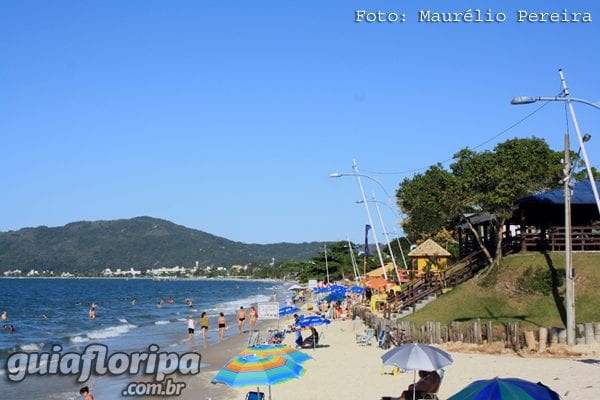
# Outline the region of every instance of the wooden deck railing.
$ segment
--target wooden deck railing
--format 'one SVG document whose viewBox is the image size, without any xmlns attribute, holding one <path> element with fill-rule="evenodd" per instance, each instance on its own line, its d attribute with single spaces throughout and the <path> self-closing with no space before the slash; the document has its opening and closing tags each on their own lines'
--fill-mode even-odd
<svg viewBox="0 0 600 400">
<path fill-rule="evenodd" d="M 526 251 L 565 251 L 565 227 L 551 227 L 539 232 L 526 232 L 523 236 Z M 575 251 L 600 251 L 600 226 L 574 226 L 571 231 L 572 249 Z"/>
</svg>

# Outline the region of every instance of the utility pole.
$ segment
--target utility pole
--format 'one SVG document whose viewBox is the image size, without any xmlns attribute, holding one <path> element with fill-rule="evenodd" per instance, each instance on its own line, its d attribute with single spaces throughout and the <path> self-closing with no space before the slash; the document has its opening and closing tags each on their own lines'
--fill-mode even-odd
<svg viewBox="0 0 600 400">
<path fill-rule="evenodd" d="M 566 316 L 567 344 L 571 346 L 575 345 L 575 316 L 574 279 L 572 265 L 572 252 L 571 229 L 571 171 L 570 150 L 569 135 L 567 131 L 565 135 L 564 142 L 565 153 L 564 158 L 564 190 L 565 212 L 565 259 L 566 281 Z"/>
<path fill-rule="evenodd" d="M 356 160 L 353 160 L 353 170 L 360 188 L 362 198 L 367 214 L 370 225 L 373 230 L 373 235 L 375 242 L 376 248 L 380 262 L 383 273 L 384 279 L 388 280 L 386 269 L 385 271 L 385 266 L 376 233 L 375 225 L 373 223 L 368 203 L 365 195 L 364 190 L 362 183 L 361 178 Z M 366 274 L 366 256 L 364 262 L 365 276 Z"/>
<path fill-rule="evenodd" d="M 327 280 L 327 284 L 331 283 L 330 282 L 328 266 L 327 255 L 327 248 L 325 244 L 324 246 L 324 250 L 325 262 L 326 270 Z"/>
</svg>

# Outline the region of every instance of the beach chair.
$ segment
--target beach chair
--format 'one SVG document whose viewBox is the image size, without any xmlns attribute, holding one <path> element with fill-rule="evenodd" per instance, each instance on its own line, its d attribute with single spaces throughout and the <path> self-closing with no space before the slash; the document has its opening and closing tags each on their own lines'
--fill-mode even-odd
<svg viewBox="0 0 600 400">
<path fill-rule="evenodd" d="M 385 339 L 385 334 L 386 334 L 385 330 L 381 330 L 381 331 L 378 337 L 378 347 L 382 349 L 384 349 Z"/>
<path fill-rule="evenodd" d="M 445 371 L 444 369 L 440 369 L 436 371 L 436 372 L 440 378 L 440 382 L 437 388 L 431 393 L 424 394 L 423 396 L 416 400 L 439 400 L 437 393 L 438 393 L 440 388 L 443 381 Z"/>
<path fill-rule="evenodd" d="M 250 333 L 248 340 L 248 347 L 254 347 L 258 345 L 259 345 L 260 336 L 260 332 L 258 331 L 254 331 Z"/>
<path fill-rule="evenodd" d="M 356 342 L 357 344 L 361 344 L 363 346 L 370 346 L 374 335 L 374 329 L 367 329 L 363 335 L 356 335 Z"/>
<path fill-rule="evenodd" d="M 265 396 L 263 392 L 262 392 L 251 391 L 246 394 L 245 400 L 264 400 L 265 398 Z"/>
<path fill-rule="evenodd" d="M 282 343 L 286 335 L 287 330 L 284 328 L 280 331 L 277 330 L 273 331 L 269 331 L 269 336 L 268 343 L 271 344 L 278 344 Z"/>
</svg>

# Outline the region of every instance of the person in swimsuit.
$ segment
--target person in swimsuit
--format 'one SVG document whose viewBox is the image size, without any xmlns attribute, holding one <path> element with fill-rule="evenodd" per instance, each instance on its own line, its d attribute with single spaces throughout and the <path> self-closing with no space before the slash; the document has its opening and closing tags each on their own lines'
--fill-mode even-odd
<svg viewBox="0 0 600 400">
<path fill-rule="evenodd" d="M 209 321 L 206 312 L 202 312 L 200 320 L 200 325 L 203 337 L 204 342 L 206 345 L 208 331 L 209 325 Z"/>
<path fill-rule="evenodd" d="M 222 311 L 218 319 L 219 337 L 221 342 L 224 338 L 224 334 L 226 327 L 226 320 L 224 315 Z"/>
<path fill-rule="evenodd" d="M 87 386 L 82 388 L 81 387 L 80 392 L 81 396 L 86 400 L 94 400 L 94 398 L 89 391 L 89 389 Z"/>
<path fill-rule="evenodd" d="M 189 316 L 186 322 L 188 328 L 188 332 L 190 336 L 192 336 L 194 335 L 195 327 L 195 323 L 192 317 L 193 316 Z"/>
<path fill-rule="evenodd" d="M 241 306 L 237 313 L 238 323 L 239 328 L 239 332 L 241 335 L 244 331 L 244 327 L 245 323 L 246 313 L 243 306 Z"/>
<path fill-rule="evenodd" d="M 255 328 L 255 325 L 258 318 L 258 315 L 255 307 L 253 306 L 251 306 L 249 318 L 250 322 L 250 331 L 253 332 L 254 332 Z"/>
</svg>

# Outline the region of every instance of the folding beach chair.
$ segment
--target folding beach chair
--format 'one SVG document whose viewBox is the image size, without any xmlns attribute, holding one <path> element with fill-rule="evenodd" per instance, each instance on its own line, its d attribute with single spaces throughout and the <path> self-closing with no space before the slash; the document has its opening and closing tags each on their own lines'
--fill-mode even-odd
<svg viewBox="0 0 600 400">
<path fill-rule="evenodd" d="M 381 330 L 381 331 L 378 337 L 378 347 L 382 349 L 384 349 L 385 339 L 385 334 L 386 334 L 385 330 Z"/>
<path fill-rule="evenodd" d="M 361 335 L 356 335 L 356 343 L 365 346 L 370 346 L 374 333 L 374 329 L 370 329 L 365 330 L 365 334 Z"/>
<path fill-rule="evenodd" d="M 425 394 L 418 399 L 416 400 L 439 400 L 437 393 L 438 393 L 440 388 L 443 381 L 445 371 L 444 369 L 440 369 L 436 371 L 436 372 L 440 378 L 440 382 L 437 388 L 431 393 L 429 393 Z"/>
<path fill-rule="evenodd" d="M 265 396 L 263 392 L 249 391 L 251 392 L 248 392 L 245 398 L 245 400 L 264 400 L 265 398 Z"/>
<path fill-rule="evenodd" d="M 248 340 L 248 347 L 253 347 L 259 345 L 260 333 L 259 331 L 254 331 L 250 333 Z"/>
</svg>

